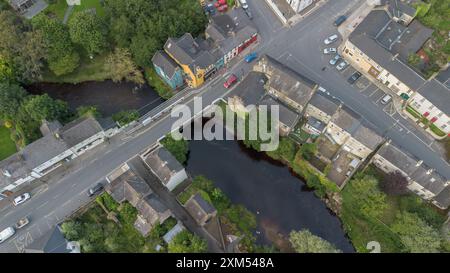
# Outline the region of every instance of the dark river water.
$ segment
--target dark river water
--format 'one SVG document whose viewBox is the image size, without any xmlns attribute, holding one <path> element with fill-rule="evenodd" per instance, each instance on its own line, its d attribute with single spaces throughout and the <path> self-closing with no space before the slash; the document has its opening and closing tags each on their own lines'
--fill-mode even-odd
<svg viewBox="0 0 450 273">
<path fill-rule="evenodd" d="M 257 215 L 258 226 L 255 235 L 259 244 L 268 244 L 275 241 L 283 235 L 285 244 L 287 236 L 291 230 L 309 229 L 312 233 L 329 241 L 344 252 L 354 252 L 353 247 L 342 228 L 340 220 L 328 209 L 323 201 L 316 197 L 312 191 L 307 189 L 304 183 L 290 172 L 288 167 L 269 159 L 265 154 L 248 149 L 237 141 L 190 141 L 190 150 L 187 170 L 192 175 L 204 175 L 210 179 L 229 196 L 233 203 L 241 204 Z"/>
<path fill-rule="evenodd" d="M 116 83 L 109 80 L 101 82 L 86 82 L 78 84 L 39 83 L 25 87 L 32 94 L 41 94 L 46 93 L 51 97 L 55 99 L 59 99 L 67 102 L 74 111 L 77 107 L 85 105 L 96 105 L 104 116 L 109 116 L 122 110 L 141 109 L 141 112 L 147 112 L 160 104 L 164 101 L 158 95 L 150 86 L 146 85 L 137 90 L 133 90 L 136 84 L 126 82 Z"/>
</svg>

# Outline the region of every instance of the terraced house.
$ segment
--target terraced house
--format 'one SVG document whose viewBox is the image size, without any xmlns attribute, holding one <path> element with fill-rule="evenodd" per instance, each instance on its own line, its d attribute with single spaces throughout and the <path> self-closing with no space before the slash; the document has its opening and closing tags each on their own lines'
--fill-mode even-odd
<svg viewBox="0 0 450 273">
<path fill-rule="evenodd" d="M 375 7 L 354 30 L 345 42 L 342 51 L 343 56 L 359 70 L 369 75 L 369 79 L 383 84 L 394 93 L 404 99 L 409 110 L 417 111 L 417 119 L 426 118 L 431 125 L 429 131 L 437 137 L 444 137 L 450 133 L 450 122 L 449 111 L 450 89 L 435 79 L 426 79 L 407 64 L 409 55 L 417 53 L 426 41 L 431 37 L 433 30 L 429 29 L 413 18 L 413 8 L 398 1 L 384 1 L 384 5 Z"/>
</svg>

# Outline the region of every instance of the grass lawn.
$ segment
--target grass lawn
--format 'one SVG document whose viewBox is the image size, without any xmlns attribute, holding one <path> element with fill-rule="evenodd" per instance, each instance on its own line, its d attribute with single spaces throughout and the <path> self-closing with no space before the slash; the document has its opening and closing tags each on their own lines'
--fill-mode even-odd
<svg viewBox="0 0 450 273">
<path fill-rule="evenodd" d="M 97 56 L 92 60 L 85 56 L 82 56 L 80 66 L 73 72 L 69 74 L 61 76 L 55 76 L 52 72 L 48 71 L 44 73 L 43 78 L 43 82 L 66 83 L 71 83 L 75 84 L 87 81 L 103 81 L 111 78 L 111 71 L 105 67 L 105 61 L 110 52 L 106 52 L 102 54 Z"/>
<path fill-rule="evenodd" d="M 15 143 L 11 140 L 10 135 L 10 130 L 3 126 L 1 126 L 0 129 L 0 160 L 2 160 L 8 157 L 16 152 L 16 148 Z"/>
<path fill-rule="evenodd" d="M 72 15 L 78 12 L 89 9 L 95 8 L 98 15 L 100 16 L 104 16 L 105 12 L 100 0 L 81 0 L 81 5 L 77 6 L 75 6 Z M 56 0 L 54 4 L 50 4 L 45 11 L 45 13 L 49 15 L 52 14 L 62 21 L 64 18 L 65 13 L 68 7 L 66 0 Z"/>
<path fill-rule="evenodd" d="M 74 13 L 88 9 L 92 9 L 95 8 L 96 10 L 97 15 L 101 16 L 102 18 L 105 14 L 105 11 L 102 5 L 100 0 L 81 0 L 81 5 L 77 6 L 75 6 L 74 11 Z"/>
<path fill-rule="evenodd" d="M 45 14 L 49 15 L 53 15 L 55 16 L 62 21 L 64 17 L 66 11 L 68 7 L 67 2 L 64 0 L 58 0 L 53 4 L 49 4 L 49 6 L 44 10 Z"/>
</svg>

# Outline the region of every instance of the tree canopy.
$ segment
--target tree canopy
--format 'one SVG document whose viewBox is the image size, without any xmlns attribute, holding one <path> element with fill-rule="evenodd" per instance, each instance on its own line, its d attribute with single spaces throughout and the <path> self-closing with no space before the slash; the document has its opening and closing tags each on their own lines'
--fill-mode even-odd
<svg viewBox="0 0 450 273">
<path fill-rule="evenodd" d="M 103 20 L 95 13 L 88 10 L 82 12 L 78 12 L 72 15 L 68 23 L 69 30 L 70 36 L 73 42 L 82 46 L 90 56 L 101 53 L 104 51 L 107 46 L 107 38 L 108 30 L 107 26 Z"/>
<path fill-rule="evenodd" d="M 195 235 L 186 230 L 184 230 L 176 235 L 168 245 L 168 253 L 203 253 L 207 251 L 207 245 L 206 241 Z"/>
<path fill-rule="evenodd" d="M 339 253 L 342 252 L 333 245 L 327 241 L 313 234 L 307 229 L 304 229 L 300 231 L 291 231 L 289 239 L 293 247 L 297 253 Z"/>
<path fill-rule="evenodd" d="M 376 178 L 371 176 L 366 175 L 362 177 L 359 177 L 353 180 L 351 185 L 353 189 L 355 204 L 359 209 L 362 213 L 368 216 L 377 218 L 381 216 L 387 207 L 386 200 L 386 195 L 378 189 L 378 182 Z"/>
</svg>

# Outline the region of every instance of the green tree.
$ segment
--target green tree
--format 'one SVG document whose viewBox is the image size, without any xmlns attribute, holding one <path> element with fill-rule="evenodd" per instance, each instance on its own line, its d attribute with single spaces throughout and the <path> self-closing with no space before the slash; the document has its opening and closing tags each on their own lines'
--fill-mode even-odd
<svg viewBox="0 0 450 273">
<path fill-rule="evenodd" d="M 55 18 L 50 18 L 44 15 L 40 15 L 32 20 L 35 29 L 42 30 L 46 47 L 48 50 L 48 56 L 47 61 L 50 69 L 56 76 L 64 75 L 73 72 L 78 67 L 80 58 L 78 53 L 75 50 L 69 35 L 68 28 Z"/>
<path fill-rule="evenodd" d="M 368 216 L 377 218 L 381 216 L 387 207 L 386 199 L 386 195 L 378 189 L 378 183 L 377 179 L 371 176 L 366 176 L 354 179 L 351 182 L 352 191 L 355 199 L 355 204 L 359 209 L 362 213 Z"/>
<path fill-rule="evenodd" d="M 402 242 L 405 246 L 409 252 L 416 253 L 430 253 L 439 252 L 441 245 L 441 238 L 437 230 L 430 226 L 424 221 L 414 213 L 403 212 L 398 215 L 396 220 L 392 226 L 392 230 L 400 236 Z"/>
<path fill-rule="evenodd" d="M 83 12 L 79 12 L 72 15 L 68 23 L 69 30 L 70 36 L 73 42 L 82 46 L 87 52 L 91 56 L 98 54 L 103 52 L 107 46 L 107 28 L 105 24 L 101 18 L 94 13 L 89 11 L 85 11 Z"/>
<path fill-rule="evenodd" d="M 184 164 L 187 160 L 187 155 L 189 150 L 188 143 L 185 139 L 180 140 L 176 140 L 170 135 L 172 134 L 168 134 L 162 141 L 161 139 L 161 144 L 182 164 Z"/>
<path fill-rule="evenodd" d="M 106 66 L 108 70 L 112 72 L 112 80 L 115 82 L 120 82 L 123 80 L 129 81 L 141 85 L 145 83 L 143 75 L 141 71 L 137 67 L 133 61 L 131 57 L 131 53 L 127 49 L 121 48 L 116 48 L 114 52 L 109 55 L 106 61 Z"/>
<path fill-rule="evenodd" d="M 14 120 L 18 113 L 20 106 L 24 100 L 28 95 L 28 94 L 23 88 L 16 84 L 11 84 L 4 82 L 0 82 L 0 119 Z"/>
<path fill-rule="evenodd" d="M 124 126 L 138 119 L 139 117 L 139 113 L 135 110 L 128 110 L 126 111 L 121 111 L 117 113 L 112 116 L 112 119 L 118 123 L 119 123 L 120 126 Z"/>
<path fill-rule="evenodd" d="M 96 106 L 81 106 L 77 108 L 77 113 L 78 117 L 90 117 L 99 118 L 101 117 L 101 113 L 100 112 L 97 108 Z"/>
<path fill-rule="evenodd" d="M 327 241 L 313 234 L 307 229 L 304 229 L 300 231 L 291 231 L 289 240 L 297 253 L 339 253 L 342 252 L 333 245 Z"/>
<path fill-rule="evenodd" d="M 317 149 L 317 145 L 314 143 L 303 143 L 300 148 L 300 152 L 303 158 L 307 160 L 310 160 L 316 153 Z"/>
<path fill-rule="evenodd" d="M 205 253 L 207 250 L 207 245 L 206 241 L 195 235 L 186 230 L 184 230 L 176 235 L 169 244 L 168 249 L 169 253 Z"/>
<path fill-rule="evenodd" d="M 38 121 L 46 120 L 51 121 L 57 120 L 63 122 L 67 121 L 70 117 L 70 111 L 68 107 L 67 103 L 60 100 L 54 100 L 46 94 L 42 95 L 36 96 L 31 96 L 30 99 L 26 100 L 22 106 L 31 119 Z"/>
<path fill-rule="evenodd" d="M 74 241 L 80 239 L 81 233 L 82 235 L 81 231 L 82 227 L 80 223 L 72 220 L 71 221 L 67 221 L 62 224 L 61 227 L 62 232 L 67 240 L 71 241 L 73 240 Z"/>
</svg>

